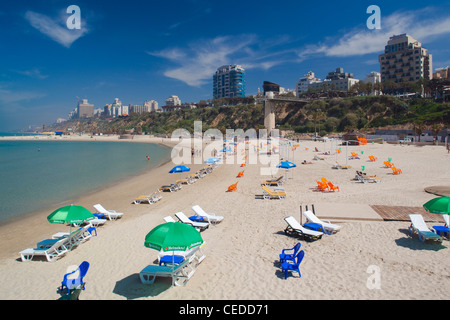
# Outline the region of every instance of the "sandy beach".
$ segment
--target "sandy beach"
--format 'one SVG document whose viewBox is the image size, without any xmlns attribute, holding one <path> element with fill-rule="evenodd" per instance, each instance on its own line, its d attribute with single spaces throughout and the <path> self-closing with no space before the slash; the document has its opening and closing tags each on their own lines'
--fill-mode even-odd
<svg viewBox="0 0 450 320">
<path fill-rule="evenodd" d="M 233 165 L 225 163 L 192 185 L 184 185 L 181 191 L 170 193 L 164 192 L 162 200 L 155 204 L 133 204 L 132 199 L 140 195 L 151 194 L 161 185 L 172 183 L 188 174 L 172 175 L 167 172 L 175 165 L 170 162 L 137 177 L 127 180 L 72 201 L 94 212 L 93 204 L 101 203 L 105 208 L 125 213 L 122 219 L 108 222 L 97 228 L 97 235 L 53 263 L 41 260 L 21 262 L 19 252 L 60 231 L 67 231 L 65 226 L 49 224 L 46 219 L 48 211 L 38 212 L 0 227 L 0 300 L 56 300 L 61 296 L 56 292 L 68 267 L 89 260 L 90 268 L 85 278 L 86 290 L 80 295 L 80 300 L 113 300 L 136 299 L 167 300 L 267 300 L 348 299 L 355 300 L 378 299 L 384 300 L 407 299 L 448 299 L 447 289 L 450 285 L 450 269 L 449 240 L 444 240 L 442 244 L 424 243 L 408 235 L 409 221 L 385 221 L 371 206 L 377 205 L 388 206 L 419 207 L 436 196 L 423 191 L 428 186 L 449 186 L 450 156 L 442 146 L 413 146 L 390 144 L 372 144 L 348 147 L 348 156 L 351 150 L 359 154 L 360 159 L 346 160 L 346 146 L 339 146 L 343 152 L 337 156 L 339 163 L 351 165 L 349 170 L 331 169 L 336 160 L 336 155 L 321 155 L 325 148 L 331 148 L 322 142 L 300 141 L 294 157 L 297 166 L 293 173 L 280 169 L 275 176 L 286 175 L 284 187 L 288 198 L 280 200 L 262 199 L 261 181 L 272 177 L 260 175 L 261 164 L 248 165 L 244 168 L 240 168 L 240 161 Z M 143 285 L 139 279 L 139 273 L 145 266 L 155 263 L 157 252 L 144 247 L 145 236 L 151 229 L 164 222 L 163 218 L 181 211 L 190 217 L 193 205 L 199 205 L 206 211 L 224 217 L 224 221 L 201 232 L 206 243 L 202 251 L 207 255 L 185 287 L 171 287 L 168 279 L 159 279 L 152 285 Z M 283 232 L 287 225 L 283 218 L 293 215 L 300 222 L 300 206 L 314 205 L 316 215 L 342 226 L 342 231 L 333 235 L 325 235 L 319 241 L 309 242 L 288 236 Z M 300 267 L 302 278 L 296 273 L 284 280 L 278 256 L 282 249 L 293 247 L 299 241 L 306 254 Z M 353 180 L 356 170 L 360 170 L 363 165 L 366 173 L 380 177 L 382 182 L 365 184 Z M 316 181 L 324 177 L 340 188 L 339 192 L 317 192 Z M 380 272 L 380 287 L 374 289 L 366 284 L 374 267 Z M 404 172 L 396 176 L 382 164 L 389 158 Z M 170 140 L 141 138 L 132 141 L 159 143 L 174 146 Z M 226 192 L 228 186 L 239 181 L 237 192 Z M 436 222 L 427 222 L 428 226 L 443 225 L 443 218 L 438 216 Z M 191 164 L 191 173 L 201 169 L 206 164 Z M 96 137 L 95 139 L 116 140 L 118 137 Z M 370 154 L 379 159 L 375 163 L 368 160 Z M 245 169 L 244 177 L 237 179 L 237 173 Z M 308 165 L 299 164 L 304 160 L 311 161 Z M 312 160 L 317 155 L 325 160 Z M 320 152 L 314 152 L 316 146 Z"/>
</svg>

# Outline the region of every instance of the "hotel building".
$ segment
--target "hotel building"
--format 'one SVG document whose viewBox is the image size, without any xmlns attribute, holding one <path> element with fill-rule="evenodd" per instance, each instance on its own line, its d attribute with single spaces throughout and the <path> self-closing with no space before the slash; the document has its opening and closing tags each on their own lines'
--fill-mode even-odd
<svg viewBox="0 0 450 320">
<path fill-rule="evenodd" d="M 304 78 L 300 78 L 296 85 L 297 96 L 301 95 L 300 94 L 308 92 L 309 85 L 313 84 L 314 83 L 320 83 L 321 81 L 321 79 L 315 77 L 315 74 L 311 71 L 304 76 Z"/>
<path fill-rule="evenodd" d="M 379 58 L 381 73 L 381 78 L 382 82 L 391 81 L 396 83 L 409 82 L 417 82 L 420 78 L 431 80 L 432 78 L 432 56 L 427 49 L 423 48 L 421 43 L 412 37 L 406 34 L 392 36 L 386 45 L 384 54 L 380 55 Z"/>
<path fill-rule="evenodd" d="M 324 91 L 332 90 L 347 91 L 354 85 L 360 81 L 360 80 L 354 78 L 354 75 L 351 73 L 345 73 L 343 68 L 337 68 L 334 72 L 329 72 L 326 78 L 323 82 L 319 81 L 318 82 L 314 82 L 308 85 L 308 88 L 311 88 L 313 90 L 326 90 Z"/>
<path fill-rule="evenodd" d="M 213 77 L 213 95 L 214 99 L 217 99 L 227 97 L 245 97 L 245 69 L 238 65 L 224 65 L 217 69 L 217 70 Z"/>
</svg>

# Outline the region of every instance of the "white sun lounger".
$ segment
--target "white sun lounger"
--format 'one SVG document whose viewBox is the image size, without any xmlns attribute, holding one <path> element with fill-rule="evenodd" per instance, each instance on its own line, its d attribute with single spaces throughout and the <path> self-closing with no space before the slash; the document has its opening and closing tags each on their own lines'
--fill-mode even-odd
<svg viewBox="0 0 450 320">
<path fill-rule="evenodd" d="M 433 232 L 433 229 L 430 230 L 426 224 L 421 214 L 410 214 L 409 216 L 411 221 L 411 225 L 409 228 L 409 230 L 412 237 L 415 234 L 417 234 L 419 238 L 420 241 L 424 242 L 427 240 L 431 240 L 441 242 L 443 241 L 442 237 L 437 234 L 438 233 Z"/>
<path fill-rule="evenodd" d="M 45 256 L 48 262 L 55 261 L 59 257 L 63 255 L 69 251 L 67 246 L 68 239 L 64 238 L 54 243 L 50 248 L 35 248 L 37 249 L 29 248 L 24 250 L 20 252 L 22 262 L 23 261 L 31 261 L 36 256 Z"/>
<path fill-rule="evenodd" d="M 197 229 L 200 229 L 201 231 L 206 229 L 209 227 L 209 223 L 199 222 L 195 222 L 191 220 L 182 212 L 178 212 L 174 214 L 180 221 L 186 224 L 190 224 L 191 225 Z"/>
<path fill-rule="evenodd" d="M 321 225 L 324 231 L 324 233 L 329 234 L 333 234 L 338 232 L 342 227 L 342 226 L 334 224 L 331 224 L 330 221 L 323 221 L 316 216 L 313 212 L 308 210 L 303 213 L 305 216 L 308 222 L 315 223 Z"/>
<path fill-rule="evenodd" d="M 317 240 L 322 238 L 323 234 L 322 232 L 311 230 L 304 227 L 294 218 L 294 217 L 290 216 L 285 218 L 285 222 L 286 221 L 288 225 L 286 229 L 285 228 L 285 233 L 291 235 L 300 236 L 309 241 Z"/>
<path fill-rule="evenodd" d="M 90 227 L 92 226 L 88 224 L 74 231 L 70 234 L 69 232 L 60 232 L 53 235 L 52 234 L 52 239 L 61 240 L 59 239 L 68 238 L 71 234 L 71 239 L 78 242 L 87 240 L 92 237 L 92 233 L 88 231 Z"/>
<path fill-rule="evenodd" d="M 197 216 L 203 217 L 207 219 L 209 223 L 214 224 L 215 224 L 222 221 L 223 220 L 223 216 L 217 216 L 213 214 L 209 214 L 204 211 L 199 205 L 196 205 L 192 207 L 193 210 Z"/>
<path fill-rule="evenodd" d="M 163 218 L 165 222 L 177 222 L 170 216 L 165 217 Z"/>
<path fill-rule="evenodd" d="M 103 214 L 110 220 L 117 220 L 117 219 L 122 217 L 123 215 L 123 213 L 119 213 L 113 210 L 106 210 L 101 204 L 97 204 L 93 206 L 98 212 Z"/>
<path fill-rule="evenodd" d="M 150 265 L 144 268 L 139 274 L 140 279 L 143 284 L 153 284 L 157 277 L 171 277 L 174 284 L 178 286 L 182 286 L 186 284 L 195 272 L 195 270 L 189 260 L 186 260 L 180 264 L 176 266 L 168 266 Z"/>
<path fill-rule="evenodd" d="M 176 256 L 181 256 L 185 259 L 187 259 L 192 263 L 200 264 L 204 259 L 206 257 L 202 250 L 202 249 L 206 243 L 205 241 L 201 246 L 198 246 L 187 251 L 160 251 L 158 255 L 158 264 L 162 257 L 175 255 Z"/>
<path fill-rule="evenodd" d="M 450 228 L 450 216 L 448 214 L 444 214 L 443 217 L 445 224 L 446 227 L 449 228 Z"/>
</svg>

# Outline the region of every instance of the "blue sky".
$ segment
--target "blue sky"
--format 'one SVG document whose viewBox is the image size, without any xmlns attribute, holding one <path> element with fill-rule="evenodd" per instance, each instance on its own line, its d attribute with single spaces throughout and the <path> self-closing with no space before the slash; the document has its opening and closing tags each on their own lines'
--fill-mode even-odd
<svg viewBox="0 0 450 320">
<path fill-rule="evenodd" d="M 212 76 L 217 68 L 225 64 L 241 64 L 246 70 L 246 95 L 256 94 L 264 80 L 275 82 L 286 88 L 293 89 L 297 80 L 309 71 L 313 71 L 320 78 L 339 67 L 363 80 L 370 71 L 379 71 L 378 56 L 383 50 L 388 38 L 394 34 L 408 33 L 422 43 L 433 55 L 433 69 L 450 65 L 450 1 L 309 1 L 272 1 L 232 0 L 222 1 L 192 0 L 159 1 L 147 0 L 70 0 L 2 0 L 0 4 L 0 131 L 9 131 L 34 125 L 51 124 L 58 118 L 67 118 L 67 114 L 76 107 L 77 98 L 87 98 L 98 109 L 118 98 L 125 104 L 140 104 L 153 98 L 162 106 L 169 95 L 178 95 L 183 102 L 195 102 L 212 98 Z M 368 30 L 366 23 L 370 15 L 365 12 L 370 5 L 378 5 L 381 10 L 381 30 Z M 68 30 L 66 22 L 70 15 L 66 11 L 71 4 L 81 8 L 81 30 Z"/>
</svg>

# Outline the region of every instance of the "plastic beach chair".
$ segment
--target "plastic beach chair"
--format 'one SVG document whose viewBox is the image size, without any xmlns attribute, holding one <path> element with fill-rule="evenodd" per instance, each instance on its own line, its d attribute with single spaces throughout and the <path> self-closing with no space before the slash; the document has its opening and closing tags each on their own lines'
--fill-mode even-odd
<svg viewBox="0 0 450 320">
<path fill-rule="evenodd" d="M 88 270 L 90 265 L 87 261 L 83 261 L 77 269 L 72 272 L 65 274 L 62 282 L 61 289 L 67 288 L 69 295 L 71 290 L 80 288 L 81 287 L 82 287 L 84 291 L 84 284 L 83 280 Z"/>
<path fill-rule="evenodd" d="M 113 210 L 106 210 L 101 204 L 97 204 L 93 206 L 99 213 L 103 213 L 109 220 L 115 220 L 122 217 L 124 213 L 120 213 Z"/>
<path fill-rule="evenodd" d="M 339 188 L 338 186 L 334 186 L 329 180 L 328 185 L 331 192 L 335 192 L 335 190 L 338 190 L 340 192 Z"/>
<path fill-rule="evenodd" d="M 384 163 L 386 168 L 391 168 L 394 164 L 389 161 L 385 161 Z"/>
<path fill-rule="evenodd" d="M 37 248 L 33 249 L 33 248 L 26 249 L 20 252 L 22 262 L 23 261 L 31 261 L 36 256 L 45 256 L 48 262 L 55 261 L 59 257 L 63 255 L 69 251 L 68 247 L 68 239 L 64 238 L 63 239 L 57 240 L 51 247 L 47 248 Z"/>
<path fill-rule="evenodd" d="M 203 222 L 196 222 L 191 220 L 182 212 L 178 212 L 174 215 L 183 223 L 188 224 L 192 226 L 197 229 L 199 229 L 202 231 L 208 228 L 209 227 L 209 223 Z"/>
<path fill-rule="evenodd" d="M 237 186 L 238 182 L 237 182 L 234 184 L 229 186 L 227 192 L 233 192 L 237 191 Z"/>
<path fill-rule="evenodd" d="M 285 218 L 284 219 L 288 225 L 284 231 L 286 234 L 295 236 L 299 236 L 308 241 L 312 241 L 317 240 L 322 238 L 323 234 L 322 232 L 317 231 L 308 229 L 302 226 L 294 217 L 290 216 Z"/>
<path fill-rule="evenodd" d="M 196 271 L 192 265 L 189 260 L 183 260 L 185 261 L 175 266 L 164 266 L 150 265 L 144 268 L 139 274 L 140 279 L 143 284 L 153 284 L 157 277 L 171 277 L 175 285 L 180 286 L 185 285 Z"/>
<path fill-rule="evenodd" d="M 308 222 L 318 224 L 322 226 L 322 230 L 327 234 L 333 234 L 338 232 L 342 227 L 342 226 L 330 223 L 329 221 L 323 221 L 316 216 L 313 212 L 308 210 L 303 213 L 305 216 Z"/>
<path fill-rule="evenodd" d="M 323 183 L 323 182 L 316 180 L 317 184 L 317 187 L 319 191 L 327 191 L 328 189 L 328 185 Z"/>
<path fill-rule="evenodd" d="M 270 186 L 281 186 L 283 184 L 284 180 L 284 176 L 280 176 L 280 177 L 276 179 L 266 180 L 262 183 L 263 185 Z"/>
<path fill-rule="evenodd" d="M 301 243 L 299 241 L 293 248 L 289 249 L 283 249 L 281 254 L 279 255 L 281 264 L 287 260 L 294 260 L 297 254 L 301 247 Z"/>
<path fill-rule="evenodd" d="M 411 226 L 409 227 L 410 235 L 412 236 L 416 234 L 418 235 L 419 239 L 421 242 L 425 242 L 427 240 L 431 240 L 441 242 L 443 241 L 442 237 L 435 233 L 433 229 L 430 230 L 426 224 L 421 214 L 411 214 L 409 215 L 411 222 Z"/>
<path fill-rule="evenodd" d="M 286 194 L 285 191 L 281 190 L 279 190 L 273 191 L 266 186 L 264 185 L 262 185 L 263 193 L 263 198 L 266 199 L 284 199 L 286 198 Z"/>
<path fill-rule="evenodd" d="M 282 263 L 282 270 L 284 271 L 285 279 L 287 279 L 289 270 L 290 271 L 294 271 L 298 272 L 299 276 L 300 277 L 301 277 L 301 273 L 300 272 L 299 267 L 304 257 L 304 253 L 305 254 L 303 250 L 300 250 L 295 257 L 294 263 L 290 263 L 289 261 L 286 261 Z"/>
<path fill-rule="evenodd" d="M 192 207 L 192 209 L 195 213 L 197 216 L 206 218 L 210 223 L 214 224 L 222 221 L 224 217 L 223 216 L 219 216 L 205 212 L 199 205 L 196 205 Z"/>
</svg>

